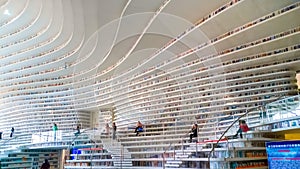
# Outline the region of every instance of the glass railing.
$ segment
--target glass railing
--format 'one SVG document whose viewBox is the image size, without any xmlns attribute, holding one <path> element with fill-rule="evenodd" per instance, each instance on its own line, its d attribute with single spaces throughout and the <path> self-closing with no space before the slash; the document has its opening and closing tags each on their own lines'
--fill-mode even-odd
<svg viewBox="0 0 300 169">
<path fill-rule="evenodd" d="M 0 138 L 0 149 L 2 149 L 6 147 L 8 148 L 11 147 L 18 147 L 18 145 L 30 143 L 30 140 L 31 136 L 27 134 L 18 133 L 14 133 L 14 135 L 10 137 L 8 134 L 4 135 L 4 138 L 3 136 L 1 140 Z"/>
<path fill-rule="evenodd" d="M 86 129 L 81 129 L 79 133 L 77 130 L 59 130 L 55 132 L 53 131 L 40 132 L 36 132 L 31 134 L 15 134 L 15 136 L 11 137 L 7 135 L 6 135 L 0 139 L 0 151 L 6 149 L 18 148 L 21 149 L 32 147 L 41 147 L 58 146 L 65 147 L 69 145 L 81 145 L 86 144 L 92 142 L 91 140 L 93 139 L 95 135 L 99 136 L 99 134 L 103 137 L 99 138 L 96 139 L 98 139 L 111 137 L 111 134 L 107 135 L 105 134 L 107 133 L 102 133 L 98 132 L 101 130 L 89 129 L 91 128 L 84 128 Z"/>
<path fill-rule="evenodd" d="M 7 157 L 8 155 L 9 154 L 15 152 L 19 152 L 22 150 L 19 147 L 22 145 L 19 143 L 25 143 L 26 141 L 26 136 L 25 138 L 21 136 L 12 136 L 14 137 L 2 138 L 0 141 L 0 160 L 3 157 Z"/>
<path fill-rule="evenodd" d="M 265 106 L 266 112 L 264 120 L 264 122 L 271 122 L 280 120 L 285 119 L 292 118 L 300 115 L 300 95 L 296 95 L 296 96 L 287 97 L 268 104 Z"/>
<path fill-rule="evenodd" d="M 90 129 L 83 129 L 78 132 L 74 130 L 66 131 L 57 131 L 59 132 L 55 133 L 52 131 L 40 133 L 37 133 L 40 135 L 33 134 L 32 137 L 33 137 L 32 142 L 29 146 L 32 147 L 59 147 L 63 148 L 76 147 L 84 147 L 89 146 L 92 142 L 90 138 Z"/>
<path fill-rule="evenodd" d="M 219 138 L 213 146 L 211 150 L 208 155 L 208 162 L 211 158 L 215 157 L 214 153 L 216 148 L 221 140 L 230 138 L 225 136 L 230 136 L 237 132 L 238 120 L 245 120 L 250 128 L 250 130 L 257 131 L 276 131 L 279 129 L 300 128 L 300 95 L 294 95 L 296 96 L 284 97 L 280 97 L 275 100 L 277 101 L 272 101 L 263 105 L 252 108 L 248 110 L 244 113 L 238 117 L 234 118 L 234 120 L 227 128 L 218 138 Z"/>
<path fill-rule="evenodd" d="M 80 147 L 90 146 L 90 144 L 94 141 L 91 141 L 90 136 L 90 129 L 82 129 L 80 133 L 76 133 L 78 132 L 74 130 L 66 131 L 59 130 L 56 132 L 51 131 L 43 132 L 39 132 L 31 134 L 23 135 L 17 135 L 11 138 L 3 139 L 0 140 L 0 157 L 1 155 L 2 154 L 6 154 L 10 152 L 15 152 L 23 149 L 32 148 L 38 148 L 53 147 L 62 148 L 60 149 L 68 148 L 74 146 Z"/>
</svg>

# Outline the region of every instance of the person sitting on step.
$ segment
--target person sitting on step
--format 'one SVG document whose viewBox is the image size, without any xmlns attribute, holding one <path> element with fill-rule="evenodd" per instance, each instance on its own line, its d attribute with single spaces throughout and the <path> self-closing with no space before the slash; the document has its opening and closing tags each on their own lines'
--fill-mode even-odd
<svg viewBox="0 0 300 169">
<path fill-rule="evenodd" d="M 135 131 L 133 131 L 137 134 L 135 135 L 138 136 L 140 132 L 143 132 L 143 126 L 141 122 L 139 120 L 136 125 Z"/>
<path fill-rule="evenodd" d="M 198 135 L 198 125 L 197 124 L 193 124 L 193 125 L 189 134 L 190 139 L 189 140 L 190 144 L 192 142 L 192 138 L 194 137 L 198 137 L 197 133 Z"/>
<path fill-rule="evenodd" d="M 237 132 L 237 133 L 232 137 L 237 138 L 238 134 L 240 135 L 240 138 L 243 138 L 242 132 L 246 132 L 250 130 L 248 126 L 249 125 L 247 125 L 245 120 L 239 120 L 239 128 Z"/>
</svg>

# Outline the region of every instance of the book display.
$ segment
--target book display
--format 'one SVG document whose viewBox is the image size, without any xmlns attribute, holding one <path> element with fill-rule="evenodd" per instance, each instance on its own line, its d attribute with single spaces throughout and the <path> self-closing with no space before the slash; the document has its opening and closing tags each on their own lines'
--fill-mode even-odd
<svg viewBox="0 0 300 169">
<path fill-rule="evenodd" d="M 26 149 L 19 152 L 8 153 L 7 157 L 1 157 L 1 159 L 0 168 L 3 169 L 7 168 L 8 169 L 21 169 L 19 168 L 26 169 L 40 169 L 41 166 L 45 160 L 46 159 L 48 160 L 51 166 L 51 168 L 49 169 L 57 169 L 60 165 L 59 161 L 60 157 L 60 152 L 57 150 L 52 150 L 46 149 L 48 150 L 40 149 Z"/>
<path fill-rule="evenodd" d="M 298 142 L 277 142 L 280 140 L 300 138 L 300 111 L 300 97 L 295 75 L 299 73 L 300 57 L 300 0 L 273 1 L 269 0 L 218 0 L 203 2 L 198 0 L 184 1 L 163 0 L 159 1 L 126 1 L 119 3 L 108 1 L 49 1 L 29 0 L 17 3 L 11 0 L 0 0 L 2 16 L 0 20 L 0 108 L 0 169 L 39 169 L 45 160 L 49 161 L 52 169 L 87 169 L 150 168 L 249 169 L 274 169 L 278 166 L 287 165 L 287 160 L 294 160 L 294 167 L 298 162 L 299 155 L 284 157 L 287 151 L 297 154 L 299 150 Z"/>
<path fill-rule="evenodd" d="M 102 148 L 98 147 L 92 148 L 93 147 L 89 148 L 74 148 L 69 151 L 71 151 L 70 155 L 70 159 L 66 160 L 66 162 L 64 166 L 64 168 L 69 169 L 75 169 L 79 166 L 82 168 L 87 168 L 101 166 L 113 166 L 113 163 L 111 155 L 108 151 Z"/>
</svg>

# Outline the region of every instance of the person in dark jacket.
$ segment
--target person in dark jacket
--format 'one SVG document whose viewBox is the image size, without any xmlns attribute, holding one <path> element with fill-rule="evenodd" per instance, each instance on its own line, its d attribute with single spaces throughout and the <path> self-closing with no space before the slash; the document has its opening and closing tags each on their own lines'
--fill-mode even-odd
<svg viewBox="0 0 300 169">
<path fill-rule="evenodd" d="M 197 124 L 193 124 L 192 128 L 189 134 L 190 138 L 189 142 L 192 142 L 192 138 L 194 137 L 198 137 L 198 125 Z"/>
<path fill-rule="evenodd" d="M 78 124 L 76 128 L 77 132 L 75 134 L 74 132 L 75 136 L 78 136 L 80 133 L 80 128 L 81 128 L 79 124 Z"/>
<path fill-rule="evenodd" d="M 48 160 L 49 159 L 45 159 L 45 161 L 42 165 L 40 169 L 50 169 L 50 164 Z"/>
<path fill-rule="evenodd" d="M 13 126 L 11 129 L 10 137 L 13 137 L 14 131 L 15 130 Z"/>
</svg>

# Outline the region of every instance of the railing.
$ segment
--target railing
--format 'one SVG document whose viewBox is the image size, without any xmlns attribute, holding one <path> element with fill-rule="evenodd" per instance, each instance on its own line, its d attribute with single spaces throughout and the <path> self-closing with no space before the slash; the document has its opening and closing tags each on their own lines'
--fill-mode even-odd
<svg viewBox="0 0 300 169">
<path fill-rule="evenodd" d="M 27 134 L 17 133 L 13 133 L 15 134 L 11 137 L 8 137 L 9 136 L 8 135 L 0 140 L 0 151 L 4 151 L 9 150 L 7 151 L 13 150 L 17 150 L 15 149 L 21 148 L 30 143 L 30 139 L 31 135 Z M 6 139 L 5 139 L 6 137 L 8 138 Z"/>
<path fill-rule="evenodd" d="M 71 140 L 71 144 L 69 144 L 68 149 L 72 149 L 70 148 L 76 146 L 75 143 L 76 140 L 83 135 L 87 136 L 89 141 L 95 146 L 96 142 L 90 138 L 90 131 L 94 131 L 95 130 L 91 129 L 87 128 L 89 129 L 85 129 L 81 131 L 79 132 L 81 133 L 78 133 L 74 134 L 74 138 Z M 92 154 L 93 156 L 93 152 L 92 150 Z M 92 157 L 91 160 L 93 159 Z"/>
<path fill-rule="evenodd" d="M 162 154 L 162 159 L 163 159 L 162 163 L 163 169 L 165 169 L 165 161 L 166 163 L 165 156 L 166 152 L 171 148 L 172 144 L 171 142 L 168 146 L 169 147 L 166 147 L 164 152 Z M 174 149 L 174 160 L 175 158 L 175 147 Z"/>
<path fill-rule="evenodd" d="M 30 142 L 35 143 L 39 143 L 51 141 L 62 141 L 62 137 L 63 131 L 59 130 L 57 131 L 50 131 L 35 133 L 32 134 L 32 141 Z"/>
<path fill-rule="evenodd" d="M 18 141 L 20 138 L 20 136 L 14 136 L 8 139 L 3 139 L 3 137 L 0 141 L 0 154 L 5 154 L 5 151 L 9 151 L 13 150 L 17 148 L 18 147 L 11 143 L 13 142 L 17 143 L 20 141 Z"/>
<path fill-rule="evenodd" d="M 288 118 L 300 115 L 300 95 L 295 95 L 297 96 L 287 97 L 283 99 L 279 100 L 278 100 L 274 102 L 266 104 L 266 117 L 263 121 L 268 122 L 285 118 Z"/>
<path fill-rule="evenodd" d="M 12 138 L 6 139 L 1 139 L 0 142 L 0 150 L 4 151 L 14 149 L 22 149 L 30 147 L 38 147 L 57 146 L 66 147 L 71 144 L 83 134 L 86 134 L 91 129 L 83 129 L 79 134 L 75 134 L 74 130 L 63 131 L 59 130 L 55 133 L 53 131 L 44 132 L 40 132 L 31 134 L 18 134 L 16 133 Z M 55 135 L 56 133 L 56 140 L 54 135 Z M 89 138 L 88 134 L 87 136 L 87 138 Z"/>
<path fill-rule="evenodd" d="M 229 127 L 227 127 L 227 128 L 221 135 L 217 141 L 216 144 L 212 144 L 212 148 L 208 155 L 208 164 L 210 164 L 210 158 L 212 157 L 212 153 L 216 150 L 215 149 L 220 141 L 222 140 L 225 135 L 235 124 L 236 123 L 242 118 L 245 116 L 246 116 L 253 111 L 257 111 L 258 109 L 258 111 L 265 110 L 268 105 L 272 105 L 272 104 L 277 102 L 281 102 L 283 98 L 287 99 L 295 97 L 298 97 L 298 102 L 299 100 L 299 95 L 297 96 L 289 97 L 287 98 L 283 96 L 284 97 L 279 97 L 275 100 L 277 101 L 272 101 L 265 104 L 265 105 L 253 107 L 253 108 L 246 110 L 246 112 L 238 117 L 238 118 L 233 121 Z"/>
<path fill-rule="evenodd" d="M 298 112 L 300 101 L 299 95 L 296 96 L 288 97 L 280 97 L 273 101 L 262 106 L 259 106 L 246 110 L 246 112 L 240 116 L 236 116 L 230 126 L 223 132 L 221 136 L 216 143 L 217 144 L 212 144 L 212 148 L 208 156 L 208 161 L 209 163 L 212 156 L 212 154 L 215 150 L 216 146 L 230 129 L 242 118 L 246 116 L 250 113 L 256 111 L 263 112 L 267 113 L 261 118 L 265 118 L 270 121 L 274 120 L 277 115 L 281 115 L 278 117 L 286 117 L 298 116 Z M 65 141 L 68 142 L 70 149 L 72 145 L 73 147 L 72 143 L 79 139 L 82 136 L 86 135 L 88 140 L 89 138 L 95 146 L 95 140 L 94 142 L 91 136 L 97 133 L 97 137 L 100 133 L 99 130 L 88 129 L 84 129 L 77 135 L 75 135 L 76 130 L 68 131 L 61 131 L 62 138 L 63 137 L 68 134 L 69 138 L 67 141 L 62 139 L 61 141 Z M 174 160 L 175 158 L 175 153 L 176 147 L 174 143 L 171 143 L 163 149 L 164 151 L 162 155 L 163 161 L 163 169 L 165 166 L 165 153 L 171 149 L 174 145 Z M 19 139 L 17 135 L 12 138 L 13 139 L 3 140 L 0 143 L 0 147 L 8 144 L 12 140 Z M 175 130 L 174 133 L 178 135 L 178 121 L 175 121 L 175 129 L 169 128 L 163 128 L 163 132 L 165 132 L 169 129 L 170 130 Z M 111 138 L 111 134 L 109 132 L 108 135 L 100 135 L 99 139 L 104 138 Z M 183 137 L 187 137 L 187 135 L 181 137 L 182 150 L 184 154 L 184 142 Z M 41 136 L 42 134 L 45 138 L 48 137 L 47 133 L 52 133 L 51 132 L 40 133 Z M 284 109 L 280 109 L 279 110 L 280 106 L 284 107 Z M 289 116 L 284 115 L 289 114 Z M 198 142 L 200 140 L 197 138 Z M 202 131 L 198 131 L 198 133 L 200 132 Z M 201 130 L 201 128 L 198 129 Z M 279 104 L 279 108 L 278 107 Z"/>
</svg>

